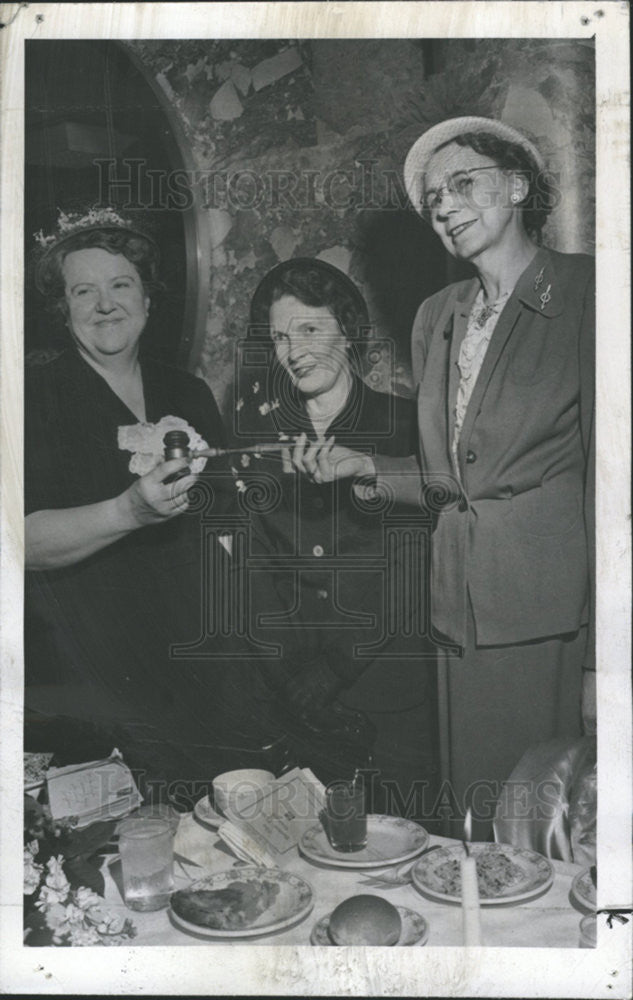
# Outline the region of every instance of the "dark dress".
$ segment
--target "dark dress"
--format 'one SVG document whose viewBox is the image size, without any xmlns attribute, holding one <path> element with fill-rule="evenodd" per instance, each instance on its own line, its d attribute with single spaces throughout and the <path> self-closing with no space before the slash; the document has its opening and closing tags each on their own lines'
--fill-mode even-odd
<svg viewBox="0 0 633 1000">
<path fill-rule="evenodd" d="M 432 790 L 422 791 L 425 780 L 432 787 L 436 779 L 435 653 L 426 636 L 424 581 L 431 524 L 430 516 L 360 500 L 349 479 L 319 486 L 304 476 L 282 472 L 280 459 L 264 455 L 259 459 L 249 458 L 247 468 L 235 461 L 246 487 L 265 479 L 270 500 L 253 533 L 253 552 L 268 560 L 257 591 L 257 607 L 271 616 L 255 632 L 260 638 L 277 641 L 283 649 L 280 661 L 251 672 L 248 697 L 242 668 L 227 672 L 228 700 L 245 731 L 265 724 L 290 733 L 295 762 L 312 768 L 323 781 L 332 781 L 354 767 L 354 747 L 336 746 L 341 724 L 336 707 L 363 713 L 377 733 L 373 749 L 373 809 L 423 817 L 432 811 Z M 416 447 L 417 429 L 414 401 L 376 392 L 356 377 L 346 406 L 334 419 L 325 433 L 335 436 L 337 444 L 365 452 L 404 456 Z M 245 404 L 252 412 L 240 414 L 240 431 L 256 442 L 305 430 L 313 438 L 314 430 L 299 395 L 287 386 L 280 406 L 261 419 L 259 394 Z M 284 711 L 284 683 L 291 678 L 312 688 L 316 684 L 325 708 L 305 711 L 306 720 L 315 724 L 315 730 L 303 729 L 291 706 Z"/>
<path fill-rule="evenodd" d="M 193 641 L 199 635 L 202 603 L 200 513 L 186 513 L 167 522 L 138 529 L 86 559 L 63 569 L 26 572 L 25 633 L 27 748 L 57 750 L 60 758 L 74 759 L 90 752 L 109 753 L 115 740 L 130 765 L 144 769 L 153 781 L 208 777 L 213 760 L 207 710 L 213 690 L 212 669 L 203 663 L 173 659 L 170 644 Z M 129 470 L 130 453 L 117 448 L 117 429 L 138 421 L 107 384 L 73 349 L 27 367 L 25 387 L 25 513 L 92 504 L 119 495 L 137 478 Z M 211 446 L 224 443 L 224 429 L 212 394 L 202 380 L 150 360 L 141 361 L 148 423 L 167 415 L 183 417 Z M 46 715 L 64 719 L 56 728 L 46 724 Z M 56 738 L 58 746 L 40 745 Z"/>
</svg>

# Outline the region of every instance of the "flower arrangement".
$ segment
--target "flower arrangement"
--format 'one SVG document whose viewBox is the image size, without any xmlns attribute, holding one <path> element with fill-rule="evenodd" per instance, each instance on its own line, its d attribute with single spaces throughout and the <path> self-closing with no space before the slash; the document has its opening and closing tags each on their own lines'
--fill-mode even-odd
<svg viewBox="0 0 633 1000">
<path fill-rule="evenodd" d="M 49 936 L 51 944 L 59 946 L 117 945 L 127 943 L 137 934 L 131 921 L 108 911 L 103 904 L 103 899 L 93 890 L 83 886 L 73 889 L 64 872 L 64 859 L 62 855 L 49 858 L 45 865 L 34 861 L 39 852 L 39 841 L 35 839 L 24 848 L 24 895 L 32 895 L 40 890 L 34 905 L 41 918 L 41 927 L 26 926 L 25 942 L 29 944 L 36 943 L 30 939 L 35 932 L 38 944 L 48 943 L 38 939 Z"/>
<path fill-rule="evenodd" d="M 105 906 L 103 896 L 103 878 L 91 858 L 96 850 L 108 840 L 114 828 L 114 823 L 98 823 L 85 830 L 75 830 L 72 817 L 61 821 L 53 821 L 47 808 L 25 793 L 24 836 L 24 942 L 30 946 L 85 946 L 89 945 L 110 946 L 128 943 L 137 933 L 131 921 L 109 911 Z"/>
</svg>

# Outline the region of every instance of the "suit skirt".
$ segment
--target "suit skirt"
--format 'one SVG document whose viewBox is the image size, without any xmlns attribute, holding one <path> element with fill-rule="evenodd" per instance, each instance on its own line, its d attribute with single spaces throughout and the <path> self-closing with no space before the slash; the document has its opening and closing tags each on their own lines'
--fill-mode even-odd
<svg viewBox="0 0 633 1000">
<path fill-rule="evenodd" d="M 491 840 L 494 810 L 502 785 L 527 749 L 534 744 L 558 737 L 578 738 L 581 733 L 581 698 L 582 668 L 587 646 L 587 626 L 571 634 L 549 637 L 515 645 L 481 646 L 476 645 L 474 618 L 469 607 L 466 643 L 459 656 L 440 648 L 438 662 L 438 690 L 441 772 L 440 798 L 436 805 L 436 813 L 443 818 L 445 835 L 461 838 L 465 811 L 470 806 L 473 817 L 473 840 Z"/>
</svg>

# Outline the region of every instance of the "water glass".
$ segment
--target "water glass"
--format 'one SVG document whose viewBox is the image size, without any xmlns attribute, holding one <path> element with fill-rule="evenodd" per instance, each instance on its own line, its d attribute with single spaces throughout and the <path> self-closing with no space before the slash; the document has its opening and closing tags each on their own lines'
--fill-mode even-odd
<svg viewBox="0 0 633 1000">
<path fill-rule="evenodd" d="M 326 791 L 326 803 L 325 824 L 329 842 L 334 850 L 347 853 L 363 850 L 367 843 L 367 818 L 364 799 L 364 788 L 361 781 L 355 780 L 351 782 L 340 781 L 328 787 Z"/>
<path fill-rule="evenodd" d="M 173 835 L 169 823 L 162 819 L 150 818 L 130 818 L 121 824 L 119 831 L 119 846 L 122 868 L 124 902 L 130 909 L 142 911 L 156 910 L 168 906 L 173 888 Z"/>
<path fill-rule="evenodd" d="M 168 823 L 174 836 L 177 831 L 180 820 L 180 815 L 176 809 L 168 803 L 162 802 L 143 804 L 129 814 L 129 819 L 139 819 L 162 820 Z"/>
</svg>

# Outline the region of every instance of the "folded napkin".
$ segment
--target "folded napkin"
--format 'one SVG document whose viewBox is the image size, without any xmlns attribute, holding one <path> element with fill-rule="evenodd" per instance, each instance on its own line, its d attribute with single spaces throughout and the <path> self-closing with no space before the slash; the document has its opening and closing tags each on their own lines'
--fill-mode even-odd
<svg viewBox="0 0 633 1000">
<path fill-rule="evenodd" d="M 277 867 L 277 862 L 270 852 L 259 842 L 253 836 L 231 823 L 227 822 L 221 825 L 218 831 L 219 837 L 223 840 L 236 856 L 240 860 L 269 868 Z"/>
<path fill-rule="evenodd" d="M 319 815 L 324 807 L 325 791 L 323 786 L 308 768 L 295 768 L 257 792 L 238 809 L 228 807 L 225 812 L 227 822 L 220 826 L 218 834 L 222 841 L 242 860 L 268 867 L 283 867 L 295 857 L 299 842 L 307 829 L 319 822 Z"/>
</svg>

